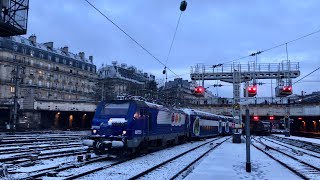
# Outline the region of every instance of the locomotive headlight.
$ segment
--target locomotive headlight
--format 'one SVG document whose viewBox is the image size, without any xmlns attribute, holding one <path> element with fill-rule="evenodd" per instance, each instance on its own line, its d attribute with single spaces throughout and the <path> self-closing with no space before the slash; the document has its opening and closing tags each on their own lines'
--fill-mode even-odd
<svg viewBox="0 0 320 180">
<path fill-rule="evenodd" d="M 125 135 L 126 133 L 125 129 L 122 133 L 122 135 Z"/>
<path fill-rule="evenodd" d="M 97 132 L 96 128 L 95 130 L 94 128 L 92 131 L 93 134 L 96 134 Z"/>
</svg>

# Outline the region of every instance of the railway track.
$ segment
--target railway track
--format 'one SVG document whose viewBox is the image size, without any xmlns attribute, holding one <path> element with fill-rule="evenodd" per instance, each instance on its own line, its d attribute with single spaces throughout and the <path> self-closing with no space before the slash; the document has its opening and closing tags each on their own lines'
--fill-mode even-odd
<svg viewBox="0 0 320 180">
<path fill-rule="evenodd" d="M 39 151 L 50 150 L 63 148 L 74 147 L 78 147 L 83 146 L 82 143 L 72 143 L 68 144 L 64 143 L 65 144 L 60 144 L 52 145 L 50 144 L 42 146 L 27 146 L 16 148 L 1 149 L 0 151 L 0 155 L 10 154 L 23 153 Z"/>
<path fill-rule="evenodd" d="M 293 151 L 298 153 L 300 152 L 304 154 L 306 154 L 313 157 L 318 158 L 320 159 L 320 153 L 314 153 L 306 152 L 310 150 L 305 151 L 307 150 L 302 148 L 301 148 L 297 146 L 293 146 L 294 145 L 289 144 L 274 140 L 269 139 L 271 138 L 264 137 L 262 137 L 260 138 L 265 140 L 281 146 L 289 149 Z M 292 146 L 294 147 L 302 149 L 302 151 L 300 150 L 298 150 L 294 148 L 292 148 Z"/>
<path fill-rule="evenodd" d="M 144 179 L 148 179 L 153 178 L 149 176 L 153 173 L 162 173 L 158 171 L 164 170 L 165 172 L 163 173 L 168 173 L 168 170 L 171 169 L 170 166 L 174 166 L 174 164 L 181 163 L 182 159 L 186 157 L 184 156 L 187 155 L 187 158 L 191 158 L 188 155 L 191 153 L 193 153 L 206 145 L 210 144 L 214 141 L 219 140 L 218 139 L 211 141 L 198 146 L 182 153 L 165 161 L 134 176 L 128 179 L 134 180 L 140 178 Z M 227 138 L 221 142 L 211 147 L 195 159 L 188 163 L 180 170 L 177 173 L 173 174 L 173 176 L 165 178 L 166 179 L 174 179 L 181 175 L 184 172 L 189 168 L 194 165 L 202 158 L 210 152 L 219 146 L 224 142 L 231 138 Z M 181 160 L 180 162 L 178 161 Z"/>
<path fill-rule="evenodd" d="M 109 164 L 102 166 L 86 171 L 76 174 L 68 176 L 62 179 L 64 179 L 69 180 L 79 178 L 86 178 L 85 176 L 95 173 L 99 171 L 110 169 L 112 166 L 114 170 L 115 169 L 128 166 L 127 164 L 129 163 L 136 164 L 133 162 L 132 161 L 141 159 L 143 157 L 132 157 L 134 158 L 125 159 Z M 222 138 L 217 138 L 215 139 L 214 139 L 204 143 L 199 144 L 201 145 L 195 145 L 197 146 L 190 149 L 190 148 L 186 151 L 177 155 L 174 156 L 175 160 L 176 159 L 179 157 L 177 156 L 182 157 L 183 155 L 195 150 L 201 147 L 209 144 Z M 130 177 L 134 179 L 136 175 L 133 174 L 128 177 L 125 175 L 119 178 L 122 179 L 126 179 L 130 178 Z M 190 163 L 190 166 L 192 166 L 192 164 L 196 163 L 196 161 L 192 162 L 194 163 Z M 146 170 L 143 171 L 148 171 L 148 166 L 145 168 Z M 183 171 L 181 170 L 180 174 L 185 171 Z M 172 158 L 168 160 L 173 160 Z M 131 173 L 133 172 L 129 172 L 127 173 Z M 209 153 L 210 151 L 206 152 Z M 203 154 L 202 158 L 204 156 Z M 199 157 L 198 161 L 200 159 Z"/>
<path fill-rule="evenodd" d="M 294 146 L 311 151 L 316 153 L 320 153 L 320 145 L 318 144 L 313 143 L 304 141 L 297 140 L 286 138 L 281 137 L 277 136 L 269 136 L 269 138 L 270 138 L 277 141 L 288 144 Z"/>
<path fill-rule="evenodd" d="M 63 171 L 68 170 L 75 168 L 79 168 L 79 167 L 94 163 L 101 161 L 111 160 L 109 156 L 99 156 L 83 162 L 81 163 L 64 164 L 60 164 L 56 166 L 47 168 L 43 168 L 39 170 L 32 172 L 29 173 L 28 177 L 29 179 L 33 179 L 40 178 L 44 176 L 54 176 L 58 173 Z M 61 179 L 67 179 L 69 178 L 65 178 L 61 177 Z M 118 162 L 121 163 L 121 161 Z M 80 175 L 79 177 L 81 177 Z"/>
<path fill-rule="evenodd" d="M 257 145 L 253 143 L 251 144 L 257 149 L 276 161 L 297 175 L 303 179 L 319 179 L 320 175 L 320 168 L 313 165 L 286 153 L 283 152 L 273 147 L 267 145 L 261 141 L 262 140 L 255 137 L 252 139 L 260 145 Z"/>
<path fill-rule="evenodd" d="M 42 153 L 38 151 L 39 152 L 29 153 L 25 153 L 19 154 L 15 156 L 12 156 L 0 159 L 0 162 L 8 164 L 17 164 L 32 160 L 32 156 L 38 156 L 37 159 L 47 159 L 59 157 L 66 156 L 65 154 L 75 153 L 79 153 L 79 151 L 84 152 L 85 152 L 85 147 L 81 148 L 81 146 L 78 146 L 74 149 L 70 149 L 66 148 L 65 150 L 50 152 L 44 152 Z"/>
</svg>

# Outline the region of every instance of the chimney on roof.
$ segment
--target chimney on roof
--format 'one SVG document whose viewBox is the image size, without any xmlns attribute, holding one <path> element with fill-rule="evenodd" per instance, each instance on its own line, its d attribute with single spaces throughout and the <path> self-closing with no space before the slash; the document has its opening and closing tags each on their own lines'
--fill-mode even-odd
<svg viewBox="0 0 320 180">
<path fill-rule="evenodd" d="M 83 52 L 79 52 L 79 57 L 80 55 L 81 60 L 84 60 L 85 56 L 85 53 Z"/>
<path fill-rule="evenodd" d="M 34 44 L 36 44 L 36 36 L 34 34 L 30 36 L 29 37 L 28 39 Z"/>
<path fill-rule="evenodd" d="M 90 63 L 93 63 L 93 56 L 89 56 Z"/>
<path fill-rule="evenodd" d="M 52 50 L 53 48 L 53 42 L 47 42 L 43 44 L 48 48 Z"/>
<path fill-rule="evenodd" d="M 62 51 L 66 54 L 68 54 L 68 46 L 66 46 L 62 48 Z"/>
</svg>

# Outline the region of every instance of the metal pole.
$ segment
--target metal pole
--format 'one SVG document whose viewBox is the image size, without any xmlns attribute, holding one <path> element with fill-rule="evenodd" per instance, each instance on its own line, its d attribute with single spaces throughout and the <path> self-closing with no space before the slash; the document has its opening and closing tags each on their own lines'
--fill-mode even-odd
<svg viewBox="0 0 320 180">
<path fill-rule="evenodd" d="M 246 172 L 251 172 L 251 168 L 250 155 L 250 125 L 249 108 L 247 104 L 246 107 L 246 112 L 245 110 L 246 117 L 245 122 L 246 138 Z M 248 88 L 249 82 L 246 82 L 246 99 L 248 102 Z"/>
<path fill-rule="evenodd" d="M 17 65 L 16 68 L 16 72 L 14 80 L 15 80 L 15 85 L 14 100 L 14 106 L 13 119 L 13 123 L 11 128 L 13 132 L 14 130 L 15 132 L 16 126 L 18 119 L 17 120 L 18 116 L 17 114 L 18 112 L 18 103 L 17 101 L 18 97 L 19 81 L 18 83 L 19 79 L 19 65 Z"/>
</svg>

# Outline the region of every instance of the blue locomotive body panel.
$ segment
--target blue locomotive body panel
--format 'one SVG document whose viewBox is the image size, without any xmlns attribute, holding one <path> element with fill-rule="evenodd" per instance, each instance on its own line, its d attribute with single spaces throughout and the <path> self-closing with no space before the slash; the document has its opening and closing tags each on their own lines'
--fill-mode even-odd
<svg viewBox="0 0 320 180">
<path fill-rule="evenodd" d="M 132 101 L 134 100 L 126 101 L 122 100 L 120 101 L 104 102 L 104 101 L 99 104 L 92 123 L 92 139 L 112 143 L 112 141 L 122 141 L 125 147 L 134 148 L 139 146 L 141 142 L 160 139 L 164 141 L 174 140 L 177 136 L 182 136 L 187 134 L 186 120 L 186 116 L 182 111 L 166 108 L 160 105 L 139 101 Z"/>
</svg>

